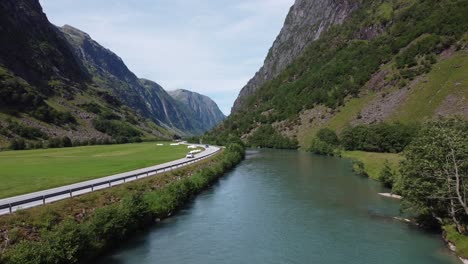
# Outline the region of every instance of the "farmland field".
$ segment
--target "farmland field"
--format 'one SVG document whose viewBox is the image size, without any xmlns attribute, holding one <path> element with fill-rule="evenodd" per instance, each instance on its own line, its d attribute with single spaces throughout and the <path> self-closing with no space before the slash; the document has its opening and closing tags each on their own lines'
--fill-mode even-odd
<svg viewBox="0 0 468 264">
<path fill-rule="evenodd" d="M 79 182 L 124 172 L 164 163 L 184 157 L 188 150 L 186 145 L 171 146 L 166 142 L 161 146 L 154 142 L 148 143 L 78 147 L 70 148 L 0 152 L 0 198 L 4 198 Z"/>
</svg>

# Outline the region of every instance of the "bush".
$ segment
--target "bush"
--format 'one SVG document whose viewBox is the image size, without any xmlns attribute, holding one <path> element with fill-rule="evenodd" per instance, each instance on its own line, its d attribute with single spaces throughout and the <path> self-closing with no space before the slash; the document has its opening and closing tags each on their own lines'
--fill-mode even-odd
<svg viewBox="0 0 468 264">
<path fill-rule="evenodd" d="M 143 134 L 141 132 L 130 125 L 124 122 L 117 120 L 109 120 L 95 119 L 93 122 L 93 127 L 94 125 L 95 129 L 99 131 L 107 134 L 113 137 L 118 138 L 126 138 L 128 143 L 130 137 L 131 138 L 139 137 Z"/>
<path fill-rule="evenodd" d="M 407 125 L 399 123 L 388 124 L 384 123 L 378 123 L 380 124 L 368 125 L 359 125 L 355 127 L 349 127 L 343 130 L 340 136 L 342 145 L 346 150 L 359 150 L 377 152 L 383 152 L 396 153 L 400 152 L 411 142 L 418 130 L 418 125 Z"/>
<path fill-rule="evenodd" d="M 369 176 L 368 175 L 365 169 L 365 164 L 363 162 L 355 160 L 353 160 L 352 163 L 352 168 L 354 172 L 360 175 L 367 176 Z"/>
<path fill-rule="evenodd" d="M 72 147 L 73 145 L 71 139 L 68 137 L 66 136 L 62 138 L 62 142 L 61 146 L 66 147 Z"/>
<path fill-rule="evenodd" d="M 11 141 L 9 148 L 12 150 L 25 150 L 26 148 L 26 143 L 24 139 L 15 139 Z"/>
<path fill-rule="evenodd" d="M 78 106 L 89 112 L 96 114 L 100 114 L 101 112 L 101 108 L 98 104 L 94 103 L 86 103 L 88 104 L 84 104 L 78 105 Z"/>
<path fill-rule="evenodd" d="M 316 136 L 312 141 L 311 145 L 308 150 L 316 154 L 323 155 L 329 155 L 333 156 L 334 155 L 338 152 L 338 148 L 340 143 L 338 137 L 334 131 L 328 128 L 323 128 L 318 131 Z"/>
<path fill-rule="evenodd" d="M 391 189 L 393 187 L 395 180 L 394 176 L 395 174 L 392 170 L 388 161 L 386 160 L 382 169 L 379 175 L 379 179 L 383 184 L 386 187 Z"/>
<path fill-rule="evenodd" d="M 338 146 L 340 143 L 337 134 L 332 130 L 328 128 L 321 128 L 317 133 L 316 137 L 320 140 L 328 144 L 334 146 Z"/>
<path fill-rule="evenodd" d="M 37 138 L 47 139 L 48 137 L 47 135 L 40 130 L 36 128 L 28 127 L 17 122 L 11 120 L 7 121 L 9 122 L 7 129 L 9 130 L 13 133 L 21 137 L 28 139 L 39 139 Z"/>
<path fill-rule="evenodd" d="M 57 125 L 72 124 L 76 124 L 77 122 L 76 120 L 70 112 L 60 112 L 46 105 L 45 105 L 38 107 L 35 111 L 31 112 L 31 114 L 34 118 L 38 119 L 47 123 L 51 123 Z"/>
<path fill-rule="evenodd" d="M 63 147 L 63 143 L 62 139 L 58 138 L 51 138 L 50 140 L 49 138 L 48 144 L 48 148 L 59 148 Z"/>
</svg>

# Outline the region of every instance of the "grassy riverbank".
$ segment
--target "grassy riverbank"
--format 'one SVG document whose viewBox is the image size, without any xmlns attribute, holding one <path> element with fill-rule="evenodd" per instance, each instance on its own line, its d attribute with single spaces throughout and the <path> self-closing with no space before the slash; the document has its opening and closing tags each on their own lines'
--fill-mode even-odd
<svg viewBox="0 0 468 264">
<path fill-rule="evenodd" d="M 399 163 L 404 159 L 400 154 L 390 153 L 382 153 L 359 151 L 343 151 L 341 153 L 342 157 L 362 162 L 364 165 L 364 172 L 371 178 L 378 181 L 380 173 L 384 167 L 386 160 L 394 172 L 398 171 L 398 167 Z"/>
<path fill-rule="evenodd" d="M 457 255 L 465 259 L 468 259 L 468 236 L 463 235 L 459 233 L 453 225 L 448 225 L 443 227 L 445 239 L 451 243 L 456 247 L 456 251 Z"/>
<path fill-rule="evenodd" d="M 0 152 L 0 198 L 8 197 L 56 187 L 97 178 L 172 161 L 184 157 L 188 151 L 186 145 L 170 146 L 168 142 L 160 143 L 164 146 L 159 146 L 154 142 L 148 143 L 92 146 L 69 148 Z"/>
<path fill-rule="evenodd" d="M 227 147 L 223 153 L 196 165 L 171 172 L 74 198 L 48 205 L 18 212 L 12 215 L 0 217 L 0 262 L 10 264 L 36 263 L 38 264 L 85 263 L 116 246 L 126 238 L 146 228 L 159 219 L 167 217 L 173 213 L 182 205 L 194 196 L 209 186 L 225 172 L 241 161 L 244 155 L 244 150 L 242 146 L 235 144 Z"/>
</svg>

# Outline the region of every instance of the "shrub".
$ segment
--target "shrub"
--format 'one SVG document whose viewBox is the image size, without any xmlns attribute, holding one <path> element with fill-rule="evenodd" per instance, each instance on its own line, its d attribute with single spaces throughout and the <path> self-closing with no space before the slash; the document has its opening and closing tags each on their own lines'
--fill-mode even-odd
<svg viewBox="0 0 468 264">
<path fill-rule="evenodd" d="M 358 150 L 380 152 L 388 152 L 395 153 L 400 152 L 411 142 L 418 130 L 418 125 L 407 125 L 399 123 L 388 124 L 384 123 L 378 123 L 380 124 L 368 125 L 359 125 L 355 127 L 349 127 L 343 130 L 340 136 L 342 145 L 346 150 Z"/>
<path fill-rule="evenodd" d="M 76 120 L 70 112 L 61 112 L 54 109 L 46 105 L 45 105 L 38 107 L 35 111 L 31 112 L 31 115 L 36 118 L 47 123 L 51 123 L 57 125 L 72 124 L 76 124 L 77 122 Z"/>
<path fill-rule="evenodd" d="M 142 134 L 141 132 L 130 125 L 124 122 L 117 120 L 109 120 L 95 119 L 93 122 L 93 127 L 94 125 L 95 129 L 99 131 L 107 134 L 113 137 L 118 138 L 127 138 L 127 142 L 128 142 L 128 138 L 132 138 L 141 136 Z"/>
<path fill-rule="evenodd" d="M 395 174 L 392 170 L 388 161 L 387 160 L 384 162 L 384 166 L 381 171 L 379 175 L 379 179 L 383 184 L 384 186 L 388 188 L 392 188 L 394 184 L 395 180 L 394 176 Z"/>
<path fill-rule="evenodd" d="M 26 143 L 24 139 L 15 139 L 11 141 L 9 148 L 12 150 L 22 150 L 26 149 Z"/>
<path fill-rule="evenodd" d="M 39 139 L 37 138 L 47 139 L 48 137 L 47 135 L 40 130 L 36 128 L 28 127 L 17 122 L 10 120 L 9 119 L 9 123 L 7 129 L 21 137 L 28 139 Z"/>
<path fill-rule="evenodd" d="M 71 139 L 68 137 L 66 136 L 62 138 L 62 144 L 60 144 L 64 147 L 72 147 L 73 145 Z"/>
<path fill-rule="evenodd" d="M 50 140 L 49 138 L 48 144 L 48 148 L 59 148 L 63 147 L 63 143 L 62 139 L 58 138 L 51 138 Z"/>
</svg>

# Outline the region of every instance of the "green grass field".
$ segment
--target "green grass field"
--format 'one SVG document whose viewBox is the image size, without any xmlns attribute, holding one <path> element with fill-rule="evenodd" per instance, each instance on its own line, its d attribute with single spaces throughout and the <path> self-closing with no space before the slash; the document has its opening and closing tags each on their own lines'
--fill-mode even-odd
<svg viewBox="0 0 468 264">
<path fill-rule="evenodd" d="M 342 151 L 342 157 L 360 161 L 364 163 L 364 168 L 369 177 L 375 180 L 379 178 L 380 171 L 383 169 L 385 161 L 388 161 L 392 170 L 397 171 L 399 162 L 404 159 L 401 155 L 392 153 L 381 153 L 358 151 Z"/>
<path fill-rule="evenodd" d="M 452 58 L 439 62 L 433 65 L 433 69 L 427 75 L 427 81 L 422 82 L 412 88 L 406 100 L 395 112 L 390 119 L 390 121 L 400 121 L 406 123 L 410 123 L 415 121 L 423 121 L 432 117 L 437 109 L 449 95 L 461 98 L 462 105 L 468 103 L 468 74 L 466 74 L 468 67 L 468 55 L 463 52 L 457 52 Z"/>
<path fill-rule="evenodd" d="M 4 198 L 65 185 L 79 182 L 150 166 L 155 165 L 182 158 L 189 151 L 185 145 L 171 146 L 166 141 L 163 146 L 159 146 L 154 142 L 149 143 L 95 146 L 55 149 L 0 152 L 0 198 Z"/>
</svg>

